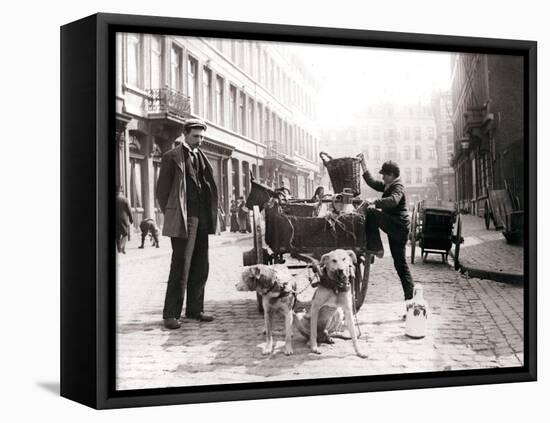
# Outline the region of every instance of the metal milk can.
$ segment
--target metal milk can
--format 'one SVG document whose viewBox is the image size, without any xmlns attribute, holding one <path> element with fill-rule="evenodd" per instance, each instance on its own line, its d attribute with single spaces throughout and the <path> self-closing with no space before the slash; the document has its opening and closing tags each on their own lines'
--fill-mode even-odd
<svg viewBox="0 0 550 423">
<path fill-rule="evenodd" d="M 413 298 L 406 303 L 406 327 L 405 334 L 410 337 L 417 339 L 425 337 L 427 328 L 428 305 L 426 301 L 423 297 L 423 289 L 420 284 L 416 284 L 413 293 Z"/>
<path fill-rule="evenodd" d="M 332 203 L 333 209 L 339 213 L 351 213 L 355 212 L 355 208 L 352 201 L 354 197 L 352 193 L 345 187 L 344 192 L 336 194 L 333 198 Z"/>
</svg>

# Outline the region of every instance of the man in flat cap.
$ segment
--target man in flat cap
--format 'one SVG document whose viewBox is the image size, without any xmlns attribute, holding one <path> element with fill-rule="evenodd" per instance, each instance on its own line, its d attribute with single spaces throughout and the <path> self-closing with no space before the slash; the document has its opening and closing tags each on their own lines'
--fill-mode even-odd
<svg viewBox="0 0 550 423">
<path fill-rule="evenodd" d="M 366 215 L 366 233 L 367 249 L 379 257 L 383 257 L 383 247 L 380 237 L 379 228 L 386 232 L 395 268 L 401 281 L 404 293 L 405 300 L 411 299 L 413 295 L 414 283 L 406 261 L 406 245 L 408 237 L 410 223 L 406 205 L 405 189 L 400 177 L 400 169 L 394 161 L 388 161 L 383 164 L 379 173 L 382 174 L 382 181 L 374 179 L 367 168 L 366 160 L 363 154 L 360 155 L 364 179 L 371 188 L 382 193 L 382 198 L 370 203 L 364 211 Z"/>
<path fill-rule="evenodd" d="M 217 224 L 218 194 L 211 165 L 200 148 L 206 132 L 206 125 L 201 119 L 188 119 L 183 126 L 183 141 L 163 155 L 157 184 L 156 195 L 164 217 L 163 235 L 170 237 L 172 246 L 172 256 L 163 312 L 164 326 L 169 329 L 177 329 L 181 326 L 180 319 L 185 295 L 186 297 L 185 317 L 205 322 L 212 321 L 213 317 L 204 313 L 204 291 L 209 271 L 208 248 L 208 235 L 215 233 Z"/>
</svg>

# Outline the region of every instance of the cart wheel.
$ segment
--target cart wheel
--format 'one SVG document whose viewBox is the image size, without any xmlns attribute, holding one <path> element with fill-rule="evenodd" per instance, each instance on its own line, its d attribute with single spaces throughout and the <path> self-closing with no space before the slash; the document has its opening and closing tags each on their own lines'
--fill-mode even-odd
<svg viewBox="0 0 550 423">
<path fill-rule="evenodd" d="M 513 196 L 513 201 L 512 201 L 514 209 L 514 211 L 516 211 L 521 210 L 521 206 L 519 196 Z"/>
<path fill-rule="evenodd" d="M 457 228 L 455 242 L 454 262 L 454 266 L 455 270 L 459 270 L 460 266 L 459 260 L 460 250 L 460 246 L 463 241 L 463 239 L 461 233 L 462 231 L 461 218 L 460 214 L 458 214 L 457 219 L 457 224 L 456 222 Z"/>
<path fill-rule="evenodd" d="M 363 257 L 364 256 L 359 257 L 355 269 L 354 299 L 355 305 L 355 310 L 359 311 L 365 300 L 368 287 L 369 276 L 370 272 L 371 261 L 371 254 L 367 254 Z"/>
<path fill-rule="evenodd" d="M 254 247 L 256 255 L 256 261 L 259 265 L 264 263 L 264 258 L 263 253 L 264 253 L 262 237 L 263 238 L 261 223 L 261 216 L 259 206 L 255 205 L 253 207 L 253 218 L 254 232 L 253 230 Z"/>
<path fill-rule="evenodd" d="M 253 213 L 253 231 L 254 251 L 256 264 L 264 264 L 264 252 L 262 240 L 263 236 L 261 226 L 261 215 L 260 210 L 258 205 L 254 205 L 252 215 Z M 263 314 L 264 311 L 263 306 L 263 298 L 257 292 L 257 308 L 259 313 Z"/>
<path fill-rule="evenodd" d="M 257 264 L 264 264 L 264 252 L 262 238 L 263 236 L 261 226 L 261 216 L 259 206 L 255 205 L 253 208 L 253 249 L 243 252 L 243 266 L 249 266 Z"/>
<path fill-rule="evenodd" d="M 418 216 L 417 203 L 413 208 L 413 210 L 411 220 L 410 240 L 411 250 L 411 264 L 414 264 L 415 256 L 416 241 L 417 229 L 417 214 Z"/>
<path fill-rule="evenodd" d="M 490 223 L 491 217 L 489 207 L 489 203 L 486 199 L 485 204 L 485 209 L 484 214 L 485 226 L 488 231 L 490 228 Z"/>
</svg>

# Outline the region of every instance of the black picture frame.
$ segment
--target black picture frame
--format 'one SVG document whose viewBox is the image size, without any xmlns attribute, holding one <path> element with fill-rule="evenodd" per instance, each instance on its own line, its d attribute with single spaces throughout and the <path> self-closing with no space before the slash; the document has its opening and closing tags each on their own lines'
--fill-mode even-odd
<svg viewBox="0 0 550 423">
<path fill-rule="evenodd" d="M 537 378 L 536 302 L 537 294 L 536 249 L 537 239 L 536 206 L 536 166 L 537 42 L 527 41 L 297 26 L 112 14 L 96 14 L 61 27 L 61 396 L 98 409 L 329 394 L 533 381 Z M 456 52 L 462 51 L 524 56 L 525 100 L 524 114 L 526 147 L 525 202 L 529 207 L 525 216 L 525 325 L 524 330 L 525 358 L 523 367 L 493 369 L 326 379 L 118 391 L 114 391 L 114 316 L 115 258 L 111 247 L 114 230 L 114 199 L 112 194 L 114 185 L 114 152 L 108 141 L 115 132 L 114 94 L 115 32 L 133 32 L 297 42 Z"/>
</svg>

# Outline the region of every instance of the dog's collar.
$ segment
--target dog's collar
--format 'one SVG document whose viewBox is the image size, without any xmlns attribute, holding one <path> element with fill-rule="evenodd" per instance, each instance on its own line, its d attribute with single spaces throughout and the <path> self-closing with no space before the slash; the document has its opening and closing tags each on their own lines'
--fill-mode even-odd
<svg viewBox="0 0 550 423">
<path fill-rule="evenodd" d="M 272 297 L 278 299 L 283 298 L 292 294 L 292 295 L 296 296 L 296 294 L 294 290 L 288 289 L 285 287 L 279 294 L 277 297 Z"/>
<path fill-rule="evenodd" d="M 275 286 L 275 284 L 273 284 L 269 289 L 265 290 L 260 290 L 260 294 L 263 296 L 271 294 Z"/>
</svg>

